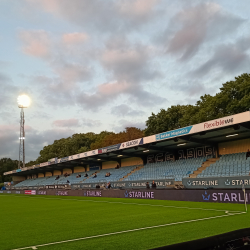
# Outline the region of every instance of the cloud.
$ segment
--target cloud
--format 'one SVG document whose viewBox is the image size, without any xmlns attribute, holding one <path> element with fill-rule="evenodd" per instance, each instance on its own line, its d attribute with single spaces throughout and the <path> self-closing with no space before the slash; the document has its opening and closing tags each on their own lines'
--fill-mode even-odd
<svg viewBox="0 0 250 250">
<path fill-rule="evenodd" d="M 143 83 L 161 78 L 162 76 L 161 72 L 152 65 L 151 62 L 155 55 L 149 47 L 142 44 L 131 44 L 126 38 L 114 36 L 106 41 L 106 46 L 103 50 L 100 57 L 100 62 L 105 69 L 107 70 L 112 74 L 108 77 L 114 80 L 113 81 L 101 84 L 96 87 L 95 93 L 91 94 L 84 92 L 80 93 L 77 99 L 78 103 L 83 105 L 91 109 L 96 109 L 119 98 L 122 95 L 129 97 L 130 101 L 139 105 L 150 106 L 148 105 L 163 103 L 165 99 L 145 90 L 143 84 Z"/>
<path fill-rule="evenodd" d="M 11 111 L 14 103 L 16 104 L 17 97 L 20 92 L 19 88 L 13 84 L 13 82 L 11 78 L 7 75 L 0 72 L 0 98 L 1 102 L 0 111 L 8 112 Z"/>
<path fill-rule="evenodd" d="M 18 135 L 19 130 L 19 128 L 18 126 L 10 125 L 0 125 L 0 142 L 1 140 L 0 147 L 0 158 L 9 157 L 7 158 L 17 159 L 19 158 L 18 153 L 19 142 L 18 140 L 19 134 Z M 12 156 L 15 155 L 15 157 Z"/>
<path fill-rule="evenodd" d="M 141 116 L 145 114 L 145 112 L 141 110 L 135 110 L 130 107 L 129 106 L 125 104 L 121 104 L 121 105 L 116 106 L 111 109 L 111 113 L 114 115 L 119 116 Z"/>
<path fill-rule="evenodd" d="M 73 130 L 66 128 L 59 128 L 42 131 L 36 130 L 29 126 L 25 126 L 25 130 L 26 134 L 25 144 L 26 162 L 37 159 L 39 153 L 43 148 L 43 147 L 53 143 L 54 141 L 62 138 L 66 138 L 74 134 Z M 19 159 L 19 126 L 10 124 L 6 125 L 0 125 L 0 158 L 8 157 L 12 159 Z"/>
<path fill-rule="evenodd" d="M 20 38 L 23 43 L 23 51 L 33 56 L 39 57 L 45 61 L 53 74 L 49 76 L 43 75 L 38 75 L 31 77 L 36 86 L 37 86 L 42 97 L 48 105 L 57 106 L 61 105 L 66 106 L 78 105 L 91 110 L 96 110 L 113 101 L 123 95 L 127 96 L 132 102 L 142 104 L 147 106 L 164 102 L 165 98 L 160 98 L 156 95 L 144 89 L 144 83 L 162 78 L 163 75 L 155 65 L 153 59 L 156 55 L 154 49 L 141 43 L 131 43 L 125 36 L 113 35 L 106 40 L 103 48 L 90 48 L 87 53 L 88 60 L 84 57 L 88 47 L 85 42 L 88 36 L 86 33 L 65 33 L 58 39 L 53 35 L 43 30 L 35 31 L 31 30 L 27 31 L 22 30 L 20 34 Z M 94 82 L 95 67 L 101 67 L 105 71 L 106 77 L 106 81 Z M 64 44 L 79 44 L 80 47 L 76 46 L 69 47 Z"/>
<path fill-rule="evenodd" d="M 75 45 L 80 44 L 86 41 L 89 37 L 86 33 L 81 33 L 76 32 L 72 33 L 69 33 L 63 34 L 62 39 L 65 44 L 70 45 Z"/>
<path fill-rule="evenodd" d="M 41 9 L 53 15 L 62 19 L 90 30 L 96 29 L 102 31 L 111 32 L 138 28 L 138 26 L 143 26 L 154 18 L 159 16 L 160 11 L 156 7 L 160 0 L 126 0 L 128 1 L 120 0 L 112 0 L 107 3 L 105 1 L 97 0 L 87 1 L 89 0 L 74 0 L 72 3 L 67 0 L 25 0 L 27 2 L 40 10 Z"/>
<path fill-rule="evenodd" d="M 50 38 L 48 33 L 46 31 L 42 30 L 33 30 L 31 31 L 23 30 L 19 32 L 19 37 L 22 41 L 24 45 L 23 47 L 23 51 L 24 53 L 32 56 L 41 58 L 45 58 L 50 56 L 51 44 Z"/>
<path fill-rule="evenodd" d="M 87 68 L 87 67 L 80 64 L 74 63 L 63 62 L 59 62 L 54 65 L 52 65 L 52 69 L 53 68 L 55 73 L 60 77 L 59 84 L 59 88 L 54 88 L 59 91 L 65 90 L 67 91 L 74 88 L 74 84 L 78 82 L 83 82 L 89 80 L 91 77 L 91 69 Z"/>
<path fill-rule="evenodd" d="M 151 63 L 152 59 L 155 57 L 154 52 L 150 47 L 143 44 L 133 44 L 128 41 L 125 37 L 121 37 L 113 36 L 106 43 L 106 47 L 102 52 L 100 61 L 101 61 L 103 67 L 108 70 L 112 73 L 114 78 L 119 81 L 121 80 L 131 82 L 137 82 L 143 80 L 147 81 L 155 79 L 161 77 L 161 73 L 156 69 L 155 69 Z"/>
<path fill-rule="evenodd" d="M 204 76 L 212 72 L 213 70 L 213 74 L 218 72 L 222 74 L 222 71 L 224 75 L 226 73 L 224 72 L 237 74 L 240 70 L 241 73 L 247 72 L 249 69 L 249 65 L 250 57 L 246 50 L 248 48 L 243 46 L 238 46 L 245 42 L 245 41 L 241 40 L 234 44 L 223 45 L 220 45 L 215 49 L 213 54 L 210 59 L 209 59 L 203 64 L 191 73 L 193 74 L 191 75 L 200 76 Z M 249 41 L 250 43 L 250 38 Z"/>
<path fill-rule="evenodd" d="M 65 33 L 57 39 L 51 34 L 43 30 L 23 30 L 18 34 L 23 44 L 23 52 L 29 55 L 37 57 L 44 61 L 53 74 L 49 76 L 43 75 L 36 75 L 29 78 L 39 87 L 39 91 L 43 97 L 47 98 L 49 103 L 57 105 L 57 103 L 61 104 L 64 98 L 72 96 L 73 89 L 79 88 L 78 83 L 88 82 L 92 76 L 92 71 L 91 67 L 87 65 L 83 58 L 79 58 L 74 54 L 72 57 L 72 50 L 79 51 L 79 47 L 68 48 L 66 45 L 79 43 L 88 37 L 85 33 Z M 49 101 L 54 98 L 55 91 L 57 94 L 58 100 L 54 102 Z"/>
<path fill-rule="evenodd" d="M 210 83 L 205 82 L 201 82 L 197 80 L 193 79 L 195 80 L 190 80 L 184 81 L 178 84 L 174 84 L 174 83 L 170 85 L 170 89 L 177 93 L 177 96 L 182 94 L 182 92 L 185 96 L 186 97 L 181 100 L 180 101 L 179 99 L 177 104 L 183 104 L 183 105 L 196 103 L 197 101 L 197 97 L 198 97 L 207 93 L 212 93 L 214 94 L 218 87 L 209 82 Z"/>
<path fill-rule="evenodd" d="M 97 127 L 101 126 L 102 122 L 100 120 L 96 120 L 85 118 L 83 119 L 82 120 L 82 126 L 86 127 L 90 127 L 94 128 L 92 127 Z"/>
<path fill-rule="evenodd" d="M 71 119 L 63 120 L 57 120 L 53 121 L 53 126 L 60 127 L 78 127 L 80 126 L 79 121 L 78 119 L 72 118 Z"/>
<path fill-rule="evenodd" d="M 236 31 L 237 29 L 244 20 L 223 10 L 219 4 L 210 2 L 211 3 L 201 3 L 195 6 L 192 6 L 182 10 L 175 15 L 170 22 L 164 34 L 161 38 L 161 41 L 167 44 L 167 52 L 176 55 L 180 56 L 180 60 L 185 60 L 189 59 L 195 55 L 203 44 L 213 40 L 224 38 L 224 39 L 230 34 Z"/>
</svg>

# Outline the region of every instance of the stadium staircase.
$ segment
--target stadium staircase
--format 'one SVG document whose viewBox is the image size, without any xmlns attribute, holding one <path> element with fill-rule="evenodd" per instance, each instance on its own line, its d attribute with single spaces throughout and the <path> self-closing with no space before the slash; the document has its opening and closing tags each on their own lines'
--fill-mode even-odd
<svg viewBox="0 0 250 250">
<path fill-rule="evenodd" d="M 192 178 L 197 178 L 197 175 L 201 174 L 204 170 L 212 164 L 213 164 L 218 160 L 220 159 L 218 158 L 211 158 L 207 159 L 204 163 L 203 161 L 201 168 L 200 166 L 195 172 L 194 170 L 193 174 L 190 174 L 189 177 Z"/>
<path fill-rule="evenodd" d="M 136 166 L 136 168 L 135 168 L 129 173 L 123 177 L 119 179 L 119 181 L 123 181 L 124 180 L 129 176 L 135 172 L 138 171 L 144 167 L 144 165 L 139 165 L 141 166 Z"/>
</svg>

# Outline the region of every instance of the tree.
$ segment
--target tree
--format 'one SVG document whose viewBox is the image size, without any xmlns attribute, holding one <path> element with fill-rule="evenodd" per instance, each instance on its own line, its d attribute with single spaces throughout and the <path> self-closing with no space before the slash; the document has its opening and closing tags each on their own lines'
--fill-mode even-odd
<svg viewBox="0 0 250 250">
<path fill-rule="evenodd" d="M 127 141 L 128 141 L 140 138 L 144 136 L 144 134 L 142 130 L 134 127 L 127 127 L 124 129 L 126 130 L 116 134 L 112 132 L 108 132 L 104 131 L 100 133 L 96 142 L 92 144 L 91 145 L 91 149 L 94 149 L 106 147 L 112 145 L 113 145 Z"/>
<path fill-rule="evenodd" d="M 146 122 L 145 134 L 150 135 L 183 127 L 227 116 L 246 111 L 250 108 L 250 74 L 246 74 L 246 73 L 234 78 L 236 80 L 224 83 L 219 92 L 215 96 L 207 95 L 201 96 L 195 105 L 180 105 L 172 106 L 166 110 L 162 108 L 158 114 L 153 113 Z"/>
<path fill-rule="evenodd" d="M 182 127 L 183 125 L 181 122 L 181 120 L 184 116 L 189 106 L 181 105 L 175 105 L 177 106 L 172 106 L 166 110 L 165 109 L 161 109 L 159 113 L 155 115 L 153 112 L 146 122 L 147 129 L 146 127 L 145 131 L 145 135 L 150 135 L 163 132 L 163 131 L 167 131 Z"/>
<path fill-rule="evenodd" d="M 11 181 L 11 177 L 10 176 L 6 176 L 2 174 L 5 172 L 6 172 L 17 169 L 18 167 L 18 161 L 16 160 L 12 160 L 9 158 L 4 158 L 0 159 L 0 183 L 2 182 L 6 182 Z"/>
</svg>

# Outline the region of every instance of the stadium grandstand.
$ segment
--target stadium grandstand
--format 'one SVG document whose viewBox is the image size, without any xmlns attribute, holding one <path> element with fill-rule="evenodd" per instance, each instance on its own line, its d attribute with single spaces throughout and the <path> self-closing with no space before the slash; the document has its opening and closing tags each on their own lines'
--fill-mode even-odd
<svg viewBox="0 0 250 250">
<path fill-rule="evenodd" d="M 250 146 L 250 111 L 218 119 L 146 137 L 78 154 L 65 157 L 60 159 L 56 158 L 50 159 L 46 162 L 32 166 L 4 173 L 4 175 L 11 175 L 14 183 L 9 189 L 28 189 L 26 188 L 40 189 L 52 187 L 56 188 L 65 186 L 70 189 L 78 188 L 95 188 L 96 185 L 105 186 L 109 181 L 111 184 L 111 188 L 120 187 L 146 188 L 146 182 L 156 181 L 157 188 L 172 188 L 180 187 L 193 188 L 189 181 L 213 178 L 245 177 L 249 176 L 250 166 L 250 153 L 248 153 Z M 205 187 L 212 187 L 209 184 Z M 205 183 L 211 183 L 207 180 Z M 228 188 L 233 185 L 227 185 Z M 239 188 L 239 185 L 233 188 Z"/>
<path fill-rule="evenodd" d="M 250 202 L 250 111 L 226 117 L 118 144 L 62 158 L 54 158 L 40 164 L 3 173 L 12 177 L 13 184 L 7 186 L 7 190 L 0 190 L 1 207 L 4 229 L 0 240 L 6 250 L 41 249 L 163 249 L 171 250 L 178 249 L 206 250 L 219 249 L 249 249 L 250 243 L 249 212 L 247 212 Z"/>
</svg>

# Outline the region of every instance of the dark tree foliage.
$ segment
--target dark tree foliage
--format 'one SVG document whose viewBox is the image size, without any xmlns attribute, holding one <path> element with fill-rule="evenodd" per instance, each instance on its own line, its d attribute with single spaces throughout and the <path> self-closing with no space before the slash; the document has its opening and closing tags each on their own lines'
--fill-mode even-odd
<svg viewBox="0 0 250 250">
<path fill-rule="evenodd" d="M 11 177 L 9 176 L 4 176 L 3 173 L 6 172 L 13 170 L 18 168 L 18 161 L 16 160 L 12 160 L 9 158 L 4 158 L 0 159 L 0 183 L 5 182 L 11 181 Z"/>
<path fill-rule="evenodd" d="M 246 73 L 234 78 L 236 80 L 224 83 L 219 92 L 215 96 L 207 95 L 201 96 L 195 105 L 180 105 L 172 106 L 166 110 L 163 109 L 157 114 L 152 113 L 146 122 L 147 127 L 145 131 L 145 135 L 150 135 L 183 127 L 223 117 L 242 112 L 249 110 L 250 106 L 250 74 Z"/>
</svg>

